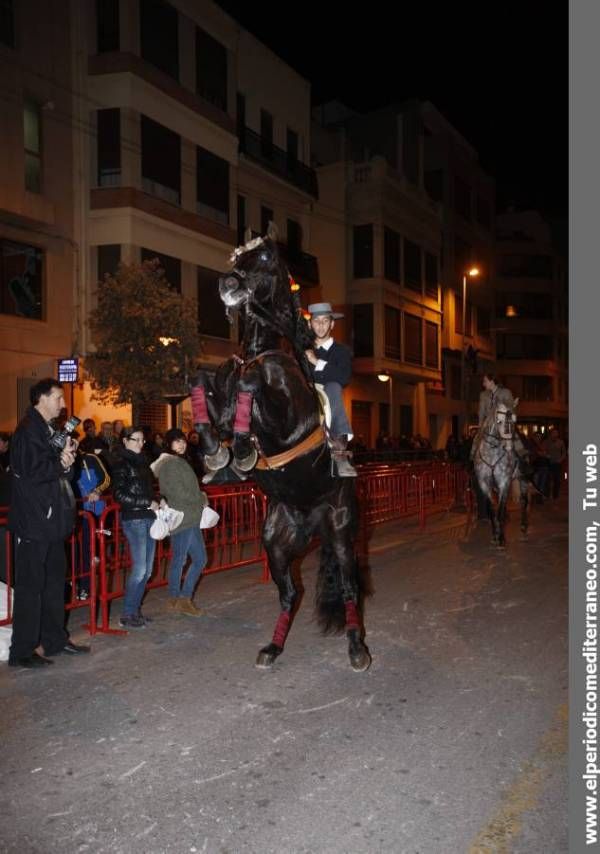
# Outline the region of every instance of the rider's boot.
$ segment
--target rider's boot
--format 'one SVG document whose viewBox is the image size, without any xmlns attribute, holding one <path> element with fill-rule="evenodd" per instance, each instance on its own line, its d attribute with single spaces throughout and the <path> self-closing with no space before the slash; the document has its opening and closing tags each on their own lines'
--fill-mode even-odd
<svg viewBox="0 0 600 854">
<path fill-rule="evenodd" d="M 337 437 L 331 437 L 330 440 L 331 455 L 334 462 L 335 471 L 338 477 L 357 477 L 357 470 L 350 464 L 351 452 L 347 449 L 348 441 L 348 437 L 344 435 Z"/>
</svg>

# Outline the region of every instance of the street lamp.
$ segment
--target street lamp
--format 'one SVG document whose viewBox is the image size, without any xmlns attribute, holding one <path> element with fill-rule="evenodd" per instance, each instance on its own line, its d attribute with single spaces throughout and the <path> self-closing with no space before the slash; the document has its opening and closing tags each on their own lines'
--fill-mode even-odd
<svg viewBox="0 0 600 854">
<path fill-rule="evenodd" d="M 380 382 L 385 383 L 389 382 L 389 430 L 390 438 L 393 434 L 393 378 L 387 370 L 385 370 L 377 374 L 377 377 Z"/>
<path fill-rule="evenodd" d="M 480 275 L 480 270 L 475 265 L 468 270 L 464 272 L 462 280 L 462 339 L 461 362 L 461 397 L 463 404 L 463 416 L 466 424 L 468 420 L 468 402 L 466 397 L 465 380 L 465 354 L 466 332 L 466 312 L 467 290 L 467 278 L 475 278 Z"/>
</svg>

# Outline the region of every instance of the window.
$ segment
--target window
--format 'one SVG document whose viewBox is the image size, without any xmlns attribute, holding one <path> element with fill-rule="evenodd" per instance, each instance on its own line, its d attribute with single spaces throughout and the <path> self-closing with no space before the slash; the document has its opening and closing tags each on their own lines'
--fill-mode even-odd
<svg viewBox="0 0 600 854">
<path fill-rule="evenodd" d="M 42 304 L 43 290 L 43 268 L 44 256 L 41 250 L 31 246 L 0 239 L 0 313 L 38 320 L 43 319 L 43 308 Z"/>
<path fill-rule="evenodd" d="M 527 401 L 546 402 L 553 400 L 553 384 L 552 377 L 546 376 L 523 376 L 522 399 Z"/>
<path fill-rule="evenodd" d="M 552 319 L 553 315 L 553 299 L 549 294 L 535 293 L 513 292 L 504 292 L 496 294 L 496 309 L 498 317 L 507 318 Z"/>
<path fill-rule="evenodd" d="M 404 320 L 405 346 L 404 361 L 415 364 L 422 364 L 422 323 L 420 318 L 407 313 L 404 313 Z"/>
<path fill-rule="evenodd" d="M 104 280 L 106 275 L 114 276 L 117 271 L 121 258 L 121 246 L 118 244 L 109 244 L 105 245 L 101 245 L 97 247 L 97 281 L 101 284 Z"/>
<path fill-rule="evenodd" d="M 98 53 L 113 51 L 118 51 L 120 47 L 119 12 L 119 0 L 96 0 L 97 47 Z"/>
<path fill-rule="evenodd" d="M 288 254 L 292 257 L 300 255 L 302 251 L 302 229 L 299 223 L 291 219 L 287 219 L 287 236 Z"/>
<path fill-rule="evenodd" d="M 355 226 L 353 230 L 353 244 L 354 266 L 353 272 L 354 278 L 371 278 L 373 275 L 373 225 L 363 225 Z"/>
<path fill-rule="evenodd" d="M 401 279 L 400 270 L 400 234 L 390 229 L 384 228 L 384 275 L 386 279 L 395 282 L 400 283 Z"/>
<path fill-rule="evenodd" d="M 424 185 L 427 192 L 434 201 L 443 201 L 444 189 L 444 175 L 443 170 L 439 169 L 426 172 L 424 176 Z"/>
<path fill-rule="evenodd" d="M 179 76 L 178 23 L 178 15 L 176 9 L 163 0 L 144 0 L 139 4 L 140 12 L 141 40 L 141 55 L 145 60 L 177 80 Z"/>
<path fill-rule="evenodd" d="M 158 260 L 160 269 L 164 270 L 164 277 L 171 288 L 181 293 L 181 260 L 168 255 L 162 254 L 146 248 L 141 248 L 141 262 Z"/>
<path fill-rule="evenodd" d="M 464 180 L 457 176 L 454 177 L 454 210 L 458 213 L 465 219 L 471 221 L 471 188 Z"/>
<path fill-rule="evenodd" d="M 172 131 L 142 115 L 141 120 L 142 163 L 142 184 L 144 191 L 174 204 L 180 204 L 181 158 L 181 150 L 180 137 Z"/>
<path fill-rule="evenodd" d="M 286 156 L 287 168 L 289 172 L 293 173 L 297 170 L 298 163 L 299 141 L 297 133 L 289 128 L 287 128 L 287 145 Z"/>
<path fill-rule="evenodd" d="M 508 277 L 539 278 L 552 279 L 553 275 L 553 260 L 551 256 L 537 255 L 505 255 L 500 258 L 499 271 L 501 276 Z"/>
<path fill-rule="evenodd" d="M 223 45 L 199 27 L 196 27 L 196 85 L 197 93 L 203 98 L 222 110 L 227 112 L 227 50 Z"/>
<path fill-rule="evenodd" d="M 425 326 L 425 362 L 427 367 L 438 369 L 439 364 L 438 347 L 438 326 L 434 323 L 426 321 Z"/>
<path fill-rule="evenodd" d="M 273 155 L 273 118 L 271 114 L 262 108 L 260 114 L 261 124 L 261 153 L 266 159 L 271 159 Z"/>
<path fill-rule="evenodd" d="M 438 261 L 437 256 L 425 251 L 425 292 L 427 296 L 437 301 L 439 297 L 438 292 L 439 277 L 438 272 Z"/>
<path fill-rule="evenodd" d="M 120 125 L 120 109 L 102 109 L 97 112 L 97 182 L 100 187 L 107 186 L 119 186 L 121 178 Z"/>
<path fill-rule="evenodd" d="M 269 223 L 272 222 L 274 223 L 274 214 L 273 210 L 263 205 L 261 207 L 261 235 L 264 236 L 267 234 Z"/>
<path fill-rule="evenodd" d="M 229 339 L 231 327 L 226 317 L 223 303 L 219 297 L 218 280 L 222 274 L 217 271 L 198 266 L 197 273 L 197 294 L 198 328 L 199 334 L 222 338 Z"/>
<path fill-rule="evenodd" d="M 487 229 L 491 229 L 491 205 L 489 201 L 477 195 L 476 204 L 476 214 L 477 222 L 483 227 Z"/>
<path fill-rule="evenodd" d="M 497 337 L 497 357 L 500 359 L 520 359 L 543 360 L 552 360 L 554 351 L 553 346 L 553 340 L 552 336 L 536 335 L 505 334 L 500 332 Z"/>
<path fill-rule="evenodd" d="M 239 246 L 245 244 L 244 235 L 246 228 L 246 199 L 244 196 L 238 195 L 237 200 L 237 242 Z"/>
<path fill-rule="evenodd" d="M 27 99 L 24 103 L 24 138 L 25 160 L 25 189 L 33 193 L 42 193 L 42 158 L 41 135 L 41 113 L 39 104 Z"/>
<path fill-rule="evenodd" d="M 370 303 L 353 305 L 353 349 L 355 357 L 369 357 L 373 356 L 373 305 Z"/>
<path fill-rule="evenodd" d="M 200 147 L 197 147 L 197 212 L 201 215 L 225 224 L 229 224 L 229 163 L 225 160 Z"/>
<path fill-rule="evenodd" d="M 404 286 L 409 289 L 422 293 L 422 270 L 421 247 L 409 240 L 404 239 Z"/>
<path fill-rule="evenodd" d="M 14 19 L 13 0 L 0 0 L 0 42 L 6 46 L 11 48 L 15 47 Z"/>
<path fill-rule="evenodd" d="M 385 305 L 384 308 L 385 334 L 384 341 L 384 353 L 385 357 L 399 361 L 401 358 L 401 340 L 400 311 L 392 307 Z"/>
</svg>

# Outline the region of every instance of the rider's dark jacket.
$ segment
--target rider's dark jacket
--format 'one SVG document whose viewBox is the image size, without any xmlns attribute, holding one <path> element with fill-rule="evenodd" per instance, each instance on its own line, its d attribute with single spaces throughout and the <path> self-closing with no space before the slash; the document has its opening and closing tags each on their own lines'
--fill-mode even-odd
<svg viewBox="0 0 600 854">
<path fill-rule="evenodd" d="M 350 349 L 345 345 L 334 341 L 328 349 L 319 346 L 314 351 L 317 358 L 327 363 L 321 370 L 316 370 L 315 366 L 311 366 L 313 378 L 315 383 L 319 383 L 324 385 L 329 382 L 338 382 L 343 388 L 350 382 L 352 374 L 352 354 Z"/>
</svg>

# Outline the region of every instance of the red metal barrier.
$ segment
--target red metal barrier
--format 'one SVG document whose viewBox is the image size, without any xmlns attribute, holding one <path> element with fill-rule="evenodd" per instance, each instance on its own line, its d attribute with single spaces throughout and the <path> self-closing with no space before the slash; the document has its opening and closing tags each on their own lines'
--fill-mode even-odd
<svg viewBox="0 0 600 854">
<path fill-rule="evenodd" d="M 207 564 L 203 573 L 210 574 L 258 563 L 262 564 L 262 582 L 269 581 L 268 565 L 261 538 L 262 527 L 266 514 L 267 500 L 254 484 L 241 483 L 206 489 L 211 507 L 220 515 L 219 524 L 213 528 L 203 530 L 207 554 Z M 125 633 L 110 627 L 110 602 L 125 595 L 126 575 L 131 565 L 128 543 L 120 525 L 120 507 L 115 503 L 110 503 L 105 509 L 98 523 L 100 537 L 99 586 L 98 590 L 99 618 L 98 631 L 109 633 Z M 171 556 L 170 543 L 167 539 L 157 542 L 153 571 L 147 585 L 147 589 L 165 586 L 168 581 L 168 568 Z"/>
<path fill-rule="evenodd" d="M 12 624 L 13 592 L 12 584 L 13 580 L 12 536 L 7 528 L 7 511 L 5 507 L 0 510 L 0 528 L 2 531 L 0 542 L 0 564 L 5 568 L 6 600 L 6 616 L 2 617 L 1 615 L 4 610 L 0 602 L 0 627 Z"/>
<path fill-rule="evenodd" d="M 391 520 L 417 516 L 420 528 L 424 528 L 429 515 L 447 510 L 456 505 L 474 506 L 469 476 L 461 466 L 436 460 L 424 460 L 392 465 L 376 463 L 360 466 L 357 482 L 362 524 L 370 527 Z M 124 595 L 126 576 L 131 564 L 128 545 L 120 524 L 119 505 L 111 501 L 97 520 L 89 511 L 80 510 L 78 516 L 89 525 L 90 562 L 86 570 L 83 527 L 80 523 L 67 541 L 68 566 L 67 577 L 70 588 L 67 610 L 89 608 L 89 634 L 99 631 L 121 634 L 125 631 L 110 628 L 110 602 Z M 268 562 L 260 539 L 267 510 L 267 499 L 253 482 L 247 482 L 205 487 L 210 504 L 220 515 L 218 526 L 203 530 L 208 558 L 204 573 L 210 574 L 258 563 L 262 565 L 262 582 L 269 581 Z M 154 569 L 147 586 L 151 588 L 165 586 L 171 553 L 169 540 L 157 542 Z M 7 617 L 0 620 L 1 626 L 12 622 L 12 542 L 10 533 L 5 530 L 0 541 L 7 567 Z M 78 587 L 84 579 L 89 580 L 90 596 L 85 601 L 77 598 Z M 6 525 L 6 509 L 0 507 L 0 528 Z"/>
</svg>

